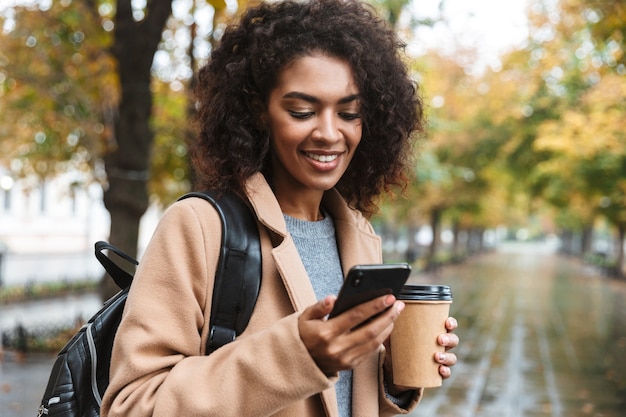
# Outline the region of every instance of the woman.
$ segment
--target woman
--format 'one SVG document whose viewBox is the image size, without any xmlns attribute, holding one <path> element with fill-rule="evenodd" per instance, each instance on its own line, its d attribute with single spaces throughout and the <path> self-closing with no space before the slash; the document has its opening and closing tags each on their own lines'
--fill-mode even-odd
<svg viewBox="0 0 626 417">
<path fill-rule="evenodd" d="M 200 188 L 234 192 L 247 199 L 258 220 L 263 257 L 261 290 L 249 325 L 241 336 L 206 357 L 204 353 L 213 282 L 219 247 L 219 216 L 201 199 L 186 199 L 171 206 L 163 217 L 138 269 L 114 346 L 110 382 L 102 407 L 103 416 L 367 416 L 405 414 L 416 405 L 423 392 L 393 385 L 391 377 L 391 359 L 384 345 L 404 304 L 390 295 L 366 302 L 332 319 L 327 319 L 346 271 L 355 264 L 382 263 L 381 243 L 366 218 L 376 210 L 377 197 L 390 187 L 404 184 L 411 149 L 410 134 L 422 127 L 422 105 L 398 53 L 400 42 L 369 7 L 352 0 L 313 0 L 302 3 L 289 1 L 261 5 L 246 12 L 239 24 L 229 27 L 199 77 L 199 117 L 201 132 L 194 159 Z M 440 364 L 440 374 L 446 379 L 457 358 L 450 352 L 433 356 Z M 439 342 L 448 349 L 458 345 L 456 334 L 441 334 Z M 452 317 L 445 324 L 450 331 L 457 327 Z"/>
</svg>

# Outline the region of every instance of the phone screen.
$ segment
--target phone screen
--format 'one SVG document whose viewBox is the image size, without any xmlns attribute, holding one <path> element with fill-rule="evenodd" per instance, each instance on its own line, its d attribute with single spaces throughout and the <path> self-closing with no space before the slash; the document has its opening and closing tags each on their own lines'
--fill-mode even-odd
<svg viewBox="0 0 626 417">
<path fill-rule="evenodd" d="M 386 294 L 393 294 L 397 296 L 407 280 L 411 271 L 410 265 L 406 263 L 395 263 L 391 264 L 382 264 L 358 265 L 351 268 L 345 281 L 339 293 L 333 309 L 329 315 L 330 319 L 362 303 Z"/>
</svg>

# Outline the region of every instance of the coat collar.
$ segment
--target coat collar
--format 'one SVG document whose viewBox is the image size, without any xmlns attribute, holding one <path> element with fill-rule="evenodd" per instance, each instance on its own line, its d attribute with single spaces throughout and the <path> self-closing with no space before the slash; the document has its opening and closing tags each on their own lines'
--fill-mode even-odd
<svg viewBox="0 0 626 417">
<path fill-rule="evenodd" d="M 290 295 L 293 306 L 296 310 L 300 310 L 316 302 L 313 290 L 294 243 L 287 231 L 283 214 L 271 188 L 263 175 L 259 172 L 250 177 L 246 184 L 246 191 L 251 205 L 260 223 L 266 228 L 273 247 L 272 253 L 280 274 Z M 324 194 L 322 204 L 334 220 L 339 253 L 341 259 L 344 276 L 351 267 L 357 264 L 382 262 L 381 240 L 375 233 L 369 222 L 358 211 L 351 209 L 337 190 L 331 189 Z"/>
<path fill-rule="evenodd" d="M 284 239 L 287 234 L 286 226 L 282 212 L 278 202 L 271 188 L 262 173 L 258 172 L 251 176 L 246 183 L 246 193 L 250 203 L 260 223 L 264 226 L 271 232 L 277 234 L 280 238 Z"/>
<path fill-rule="evenodd" d="M 382 263 L 381 252 L 381 242 L 368 221 L 357 211 L 350 208 L 337 190 L 331 189 L 324 194 L 322 204 L 334 220 L 340 254 L 344 273 L 352 266 L 358 263 Z M 288 235 L 284 218 L 279 205 L 271 188 L 263 175 L 259 172 L 249 178 L 246 184 L 246 193 L 260 223 L 276 236 L 272 239 L 275 247 L 281 244 Z M 352 247 L 356 243 L 357 247 Z"/>
</svg>

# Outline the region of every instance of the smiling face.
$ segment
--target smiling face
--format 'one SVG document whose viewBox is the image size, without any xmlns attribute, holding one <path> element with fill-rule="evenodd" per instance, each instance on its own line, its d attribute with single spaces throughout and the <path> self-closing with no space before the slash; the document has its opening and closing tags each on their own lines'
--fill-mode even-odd
<svg viewBox="0 0 626 417">
<path fill-rule="evenodd" d="M 278 75 L 276 87 L 270 92 L 266 111 L 263 117 L 271 133 L 272 159 L 272 181 L 278 200 L 291 200 L 294 205 L 300 197 L 309 200 L 321 199 L 323 192 L 335 186 L 346 170 L 361 140 L 362 126 L 360 115 L 359 93 L 349 64 L 341 59 L 319 54 L 298 58 Z"/>
</svg>

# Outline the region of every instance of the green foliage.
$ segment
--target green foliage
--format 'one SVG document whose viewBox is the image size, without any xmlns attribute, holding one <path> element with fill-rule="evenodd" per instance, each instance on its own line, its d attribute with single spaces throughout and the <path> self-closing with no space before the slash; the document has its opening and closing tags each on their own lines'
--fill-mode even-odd
<svg viewBox="0 0 626 417">
<path fill-rule="evenodd" d="M 157 200 L 164 205 L 168 205 L 190 189 L 188 152 L 186 139 L 190 134 L 190 123 L 186 119 L 190 116 L 186 113 L 188 96 L 185 90 L 181 88 L 171 88 L 175 86 L 183 87 L 181 83 L 168 84 L 155 80 L 154 94 L 155 94 L 153 125 L 155 132 L 155 141 L 151 161 L 151 169 L 152 175 L 150 183 L 150 195 L 158 196 Z"/>
<path fill-rule="evenodd" d="M 100 24 L 103 17 L 89 8 L 86 1 L 52 2 L 49 9 L 14 7 L 14 28 L 0 33 L 0 41 L 3 47 L 0 57 L 0 134 L 5 144 L 0 164 L 11 168 L 15 176 L 34 176 L 42 178 L 72 169 L 87 171 L 93 170 L 95 156 L 101 152 L 109 132 L 105 116 L 117 99 L 117 87 L 114 74 L 115 65 L 107 51 L 112 39 Z"/>
<path fill-rule="evenodd" d="M 92 2 L 85 0 L 51 2 L 49 9 L 15 6 L 11 17 L 6 16 L 0 20 L 8 29 L 0 33 L 0 42 L 4 46 L 0 52 L 0 136 L 3 142 L 3 152 L 0 156 L 0 165 L 10 170 L 14 177 L 32 177 L 40 179 L 70 170 L 79 170 L 88 174 L 94 180 L 102 180 L 97 162 L 116 145 L 113 130 L 114 117 L 119 100 L 119 85 L 116 62 L 111 53 L 114 8 L 110 2 L 99 2 L 97 10 L 90 9 Z M 153 124 L 156 134 L 151 171 L 150 188 L 155 200 L 167 204 L 188 188 L 188 175 L 186 143 L 187 115 L 187 91 L 183 88 L 172 88 L 155 78 Z M 181 81 L 173 80 L 181 87 Z"/>
<path fill-rule="evenodd" d="M 420 80 L 429 120 L 428 139 L 422 146 L 407 200 L 389 202 L 382 214 L 393 221 L 410 223 L 416 227 L 430 220 L 429 213 L 442 212 L 441 220 L 456 228 L 467 229 L 507 223 L 520 223 L 520 219 L 540 210 L 561 230 L 583 230 L 601 215 L 617 228 L 626 225 L 626 84 L 625 48 L 626 9 L 624 0 L 616 2 L 561 0 L 555 3 L 535 2 L 530 9 L 531 34 L 525 46 L 502 57 L 502 67 L 477 76 L 461 67 L 471 51 L 458 50 L 462 60 L 446 59 L 434 51 L 416 59 L 414 66 Z"/>
</svg>

